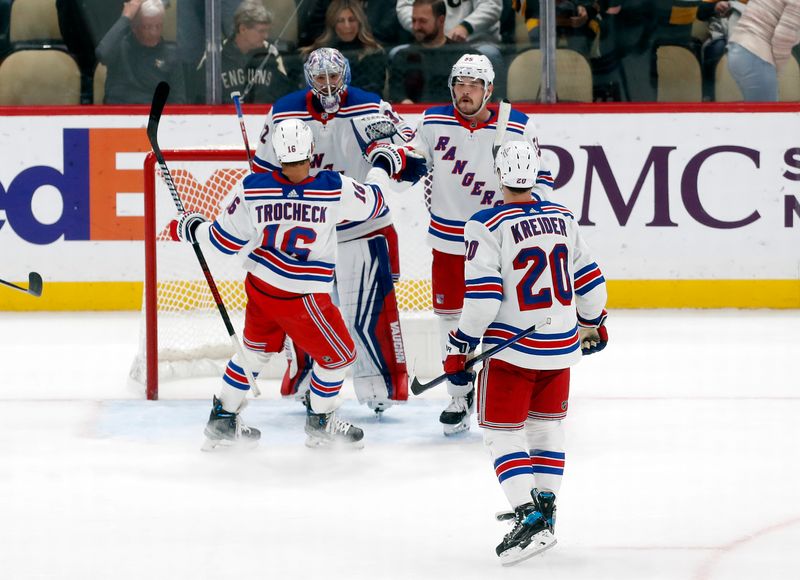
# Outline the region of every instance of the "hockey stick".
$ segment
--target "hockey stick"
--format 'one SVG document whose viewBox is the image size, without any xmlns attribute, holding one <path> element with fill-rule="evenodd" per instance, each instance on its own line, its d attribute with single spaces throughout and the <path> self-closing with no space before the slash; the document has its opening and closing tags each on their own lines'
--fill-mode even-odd
<svg viewBox="0 0 800 580">
<path fill-rule="evenodd" d="M 163 81 L 157 85 L 154 94 L 147 129 L 147 135 L 165 182 L 177 209 L 182 214 L 186 212 L 162 153 L 158 144 L 157 135 L 160 121 L 170 90 L 169 84 Z M 251 372 L 247 366 L 245 357 L 240 343 L 232 324 L 229 316 L 198 242 L 194 241 L 192 246 L 215 302 L 219 310 L 235 351 L 239 356 L 249 384 L 255 397 L 261 394 Z"/>
<path fill-rule="evenodd" d="M 505 134 L 511 110 L 511 105 L 508 99 L 503 99 L 499 105 L 498 110 L 498 117 L 496 125 L 495 134 L 492 150 L 492 158 L 495 159 L 498 151 L 502 144 Z"/>
<path fill-rule="evenodd" d="M 512 345 L 522 339 L 534 333 L 537 329 L 550 324 L 551 319 L 547 318 L 544 322 L 533 325 L 520 333 L 498 344 L 468 361 L 465 363 L 465 370 L 470 369 L 478 363 L 492 356 L 498 352 Z M 420 383 L 415 376 L 412 382 L 411 389 L 414 395 L 418 395 L 445 381 L 448 375 L 443 374 L 426 383 Z"/>
<path fill-rule="evenodd" d="M 252 174 L 254 170 L 253 165 L 253 160 L 246 129 L 244 121 L 241 103 L 241 94 L 239 91 L 235 91 L 230 94 L 233 101 L 236 111 L 243 140 L 248 161 L 250 167 L 250 171 Z"/>
<path fill-rule="evenodd" d="M 35 297 L 40 297 L 42 293 L 42 287 L 43 285 L 41 276 L 36 272 L 29 272 L 29 284 L 28 289 L 0 279 L 0 284 L 29 294 Z"/>
</svg>

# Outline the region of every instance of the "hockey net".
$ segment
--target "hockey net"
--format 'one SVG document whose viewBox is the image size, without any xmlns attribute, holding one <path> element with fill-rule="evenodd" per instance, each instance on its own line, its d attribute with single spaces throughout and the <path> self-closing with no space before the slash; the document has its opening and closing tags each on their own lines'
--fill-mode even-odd
<svg viewBox="0 0 800 580">
<path fill-rule="evenodd" d="M 148 399 L 158 398 L 158 385 L 160 381 L 201 376 L 219 375 L 232 354 L 231 344 L 219 312 L 190 245 L 171 241 L 167 231 L 168 223 L 177 213 L 166 185 L 160 174 L 155 158 L 151 152 L 144 162 L 145 224 L 145 278 L 139 346 L 131 371 L 131 378 L 145 385 Z M 244 150 L 164 150 L 163 154 L 186 210 L 199 212 L 212 219 L 225 206 L 235 187 L 249 171 Z M 396 287 L 396 297 L 402 317 L 427 317 L 430 313 L 430 252 L 424 242 L 428 219 L 421 191 L 408 191 L 401 194 L 387 194 L 399 238 L 402 276 Z M 205 256 L 235 330 L 241 338 L 246 300 L 243 286 L 244 272 L 241 257 L 206 251 Z"/>
</svg>

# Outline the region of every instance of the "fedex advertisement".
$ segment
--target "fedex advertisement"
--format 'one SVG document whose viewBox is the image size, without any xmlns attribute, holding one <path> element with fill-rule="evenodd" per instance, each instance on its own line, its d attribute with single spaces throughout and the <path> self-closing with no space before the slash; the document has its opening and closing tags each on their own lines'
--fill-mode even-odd
<svg viewBox="0 0 800 580">
<path fill-rule="evenodd" d="M 624 109 L 581 105 L 519 108 L 535 116 L 545 162 L 555 176 L 554 200 L 571 208 L 610 284 L 611 307 L 800 307 L 800 105 L 743 110 L 702 108 L 677 111 L 661 106 Z M 144 275 L 144 159 L 150 148 L 145 132 L 147 107 L 131 107 L 128 115 L 106 107 L 91 115 L 56 110 L 56 114 L 5 109 L 0 121 L 0 279 L 24 282 L 31 270 L 42 273 L 46 291 L 38 302 L 18 293 L 0 292 L 0 309 L 139 309 Z M 201 115 L 186 107 L 164 113 L 159 134 L 162 149 L 242 148 L 236 116 L 225 108 L 201 108 Z M 422 244 L 428 224 L 420 183 L 410 191 L 392 194 L 389 199 L 400 238 L 403 277 L 421 280 L 429 276 L 429 250 Z M 260 136 L 265 111 L 255 106 L 247 111 L 246 123 L 253 147 Z M 476 182 L 487 205 L 498 203 L 494 184 Z M 469 159 L 455 159 L 461 172 L 454 172 L 454 187 L 469 176 Z M 415 126 L 422 108 L 398 109 Z"/>
</svg>

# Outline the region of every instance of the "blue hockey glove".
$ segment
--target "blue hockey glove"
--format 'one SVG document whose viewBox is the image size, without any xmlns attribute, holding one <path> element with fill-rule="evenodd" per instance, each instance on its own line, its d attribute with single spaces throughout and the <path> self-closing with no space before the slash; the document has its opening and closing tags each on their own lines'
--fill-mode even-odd
<svg viewBox="0 0 800 580">
<path fill-rule="evenodd" d="M 461 386 L 465 386 L 473 382 L 476 374 L 472 371 L 467 371 L 465 367 L 468 356 L 475 351 L 479 342 L 479 339 L 471 337 L 458 330 L 449 333 L 446 349 L 447 355 L 444 364 L 444 368 L 448 381 L 455 385 Z"/>
</svg>

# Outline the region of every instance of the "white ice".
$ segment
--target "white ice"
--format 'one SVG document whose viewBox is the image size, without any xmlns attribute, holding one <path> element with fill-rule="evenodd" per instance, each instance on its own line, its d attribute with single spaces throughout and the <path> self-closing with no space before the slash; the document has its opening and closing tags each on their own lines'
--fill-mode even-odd
<svg viewBox="0 0 800 580">
<path fill-rule="evenodd" d="M 148 402 L 126 379 L 138 339 L 138 313 L 0 313 L 0 396 L 2 412 L 0 443 L 0 578 L 7 579 L 366 579 L 474 579 L 501 578 L 650 580 L 800 579 L 800 452 L 800 380 L 798 376 L 800 311 L 615 311 L 609 322 L 611 341 L 605 352 L 584 360 L 573 373 L 565 480 L 559 498 L 556 548 L 513 568 L 501 568 L 493 548 L 508 528 L 492 518 L 506 504 L 476 426 L 464 437 L 445 439 L 436 420 L 446 396 L 436 389 L 388 412 L 380 423 L 348 395 L 342 414 L 366 428 L 366 447 L 362 452 L 332 453 L 304 448 L 300 405 L 278 399 L 276 381 L 262 383 L 266 396 L 251 403 L 244 417 L 264 432 L 261 447 L 250 453 L 201 453 L 202 431 L 217 382 L 208 380 L 165 386 L 162 401 Z"/>
</svg>

